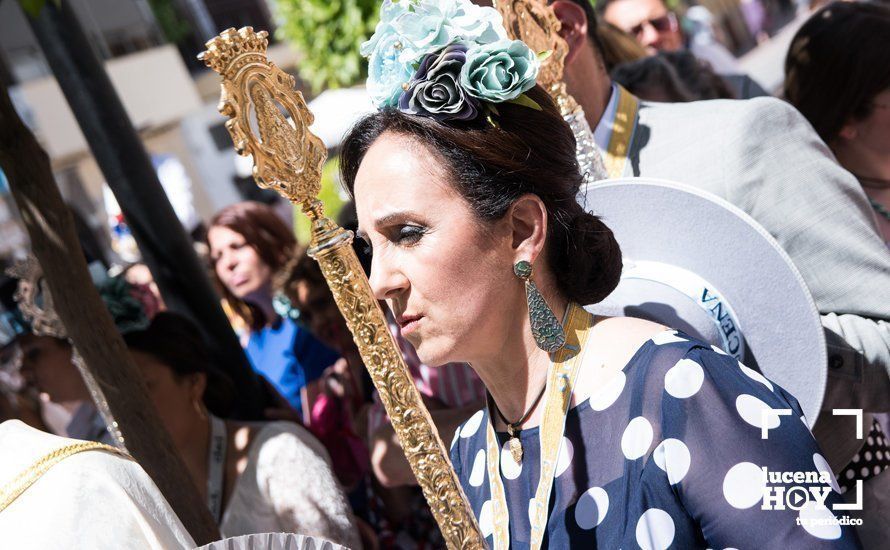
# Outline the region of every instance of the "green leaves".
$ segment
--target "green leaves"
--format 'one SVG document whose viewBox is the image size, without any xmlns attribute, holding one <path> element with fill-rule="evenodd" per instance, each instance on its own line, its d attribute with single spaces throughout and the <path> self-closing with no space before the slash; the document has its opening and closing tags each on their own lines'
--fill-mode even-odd
<svg viewBox="0 0 890 550">
<path fill-rule="evenodd" d="M 46 2 L 46 0 L 18 0 L 23 10 L 32 18 L 37 18 Z M 61 0 L 50 0 L 59 8 L 61 7 Z"/>
<path fill-rule="evenodd" d="M 325 88 L 347 87 L 360 82 L 366 77 L 367 66 L 359 51 L 360 44 L 373 33 L 379 10 L 379 0 L 277 0 L 277 17 L 281 22 L 277 35 L 291 44 L 301 57 L 297 67 L 302 79 L 309 83 L 316 93 Z"/>
<path fill-rule="evenodd" d="M 524 93 L 513 99 L 508 101 L 508 102 L 534 109 L 534 110 L 541 111 L 542 109 L 538 103 L 525 94 Z"/>
</svg>

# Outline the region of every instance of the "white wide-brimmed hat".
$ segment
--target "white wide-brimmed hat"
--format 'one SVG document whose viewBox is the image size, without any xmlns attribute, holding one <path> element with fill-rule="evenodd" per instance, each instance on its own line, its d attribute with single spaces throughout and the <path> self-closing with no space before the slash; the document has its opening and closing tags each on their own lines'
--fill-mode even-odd
<svg viewBox="0 0 890 550">
<path fill-rule="evenodd" d="M 586 210 L 598 216 L 613 231 L 621 247 L 624 264 L 620 284 L 603 302 L 586 308 L 600 315 L 639 317 L 659 322 L 719 347 L 749 367 L 757 369 L 797 398 L 811 427 L 823 404 L 827 375 L 826 344 L 818 310 L 798 270 L 778 244 L 753 218 L 723 199 L 693 187 L 669 181 L 646 178 L 624 178 L 592 183 L 583 187 L 577 197 Z"/>
</svg>

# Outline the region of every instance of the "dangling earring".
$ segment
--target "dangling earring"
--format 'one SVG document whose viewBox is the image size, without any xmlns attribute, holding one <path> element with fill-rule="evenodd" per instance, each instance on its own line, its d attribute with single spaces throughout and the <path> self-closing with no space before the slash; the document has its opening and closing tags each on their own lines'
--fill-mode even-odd
<svg viewBox="0 0 890 550">
<path fill-rule="evenodd" d="M 537 346 L 548 353 L 552 353 L 565 346 L 566 336 L 563 328 L 553 312 L 547 304 L 534 283 L 531 279 L 532 271 L 532 266 L 530 262 L 522 260 L 514 264 L 514 274 L 524 281 L 532 333 Z"/>
<path fill-rule="evenodd" d="M 206 421 L 207 415 L 204 406 L 201 404 L 199 399 L 193 399 L 193 406 L 201 419 Z"/>
</svg>

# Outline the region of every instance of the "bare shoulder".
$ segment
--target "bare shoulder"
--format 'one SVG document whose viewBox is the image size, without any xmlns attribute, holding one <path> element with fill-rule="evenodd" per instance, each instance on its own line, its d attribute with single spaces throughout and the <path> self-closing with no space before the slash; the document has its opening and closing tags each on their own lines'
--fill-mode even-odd
<svg viewBox="0 0 890 550">
<path fill-rule="evenodd" d="M 669 329 L 663 325 L 638 318 L 626 317 L 597 317 L 587 342 L 583 365 L 573 398 L 577 404 L 586 399 L 605 386 L 624 369 L 636 352 L 649 340 L 656 335 Z"/>
<path fill-rule="evenodd" d="M 591 332 L 590 341 L 606 366 L 608 370 L 619 370 L 623 368 L 641 346 L 654 336 L 668 329 L 666 326 L 646 320 L 632 317 L 598 317 Z"/>
</svg>

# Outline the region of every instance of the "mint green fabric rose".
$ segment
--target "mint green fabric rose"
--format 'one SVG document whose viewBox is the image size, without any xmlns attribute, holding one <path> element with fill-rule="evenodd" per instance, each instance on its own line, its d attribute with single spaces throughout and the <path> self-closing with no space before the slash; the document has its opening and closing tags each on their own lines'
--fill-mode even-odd
<svg viewBox="0 0 890 550">
<path fill-rule="evenodd" d="M 424 56 L 438 51 L 455 42 L 485 44 L 507 38 L 500 14 L 493 8 L 476 6 L 468 0 L 421 0 L 408 11 L 397 16 L 392 22 L 392 26 L 400 36 L 404 47 L 399 60 L 408 63 L 419 62 Z"/>
<path fill-rule="evenodd" d="M 403 85 L 407 85 L 414 71 L 410 65 L 400 62 L 398 58 L 400 53 L 400 37 L 394 33 L 389 33 L 377 40 L 369 60 L 368 77 L 366 85 L 367 90 L 375 105 L 381 108 L 397 105 L 399 96 L 403 91 Z"/>
<path fill-rule="evenodd" d="M 413 6 L 412 10 L 400 15 L 393 21 L 392 26 L 402 39 L 403 48 L 399 60 L 404 63 L 411 63 L 418 62 L 426 55 L 434 52 L 445 47 L 456 39 L 452 27 L 448 24 L 457 4 L 452 0 L 425 0 Z"/>
<path fill-rule="evenodd" d="M 537 57 L 524 42 L 517 40 L 501 40 L 494 43 L 472 47 L 467 53 L 467 59 L 461 73 L 461 86 L 472 96 L 484 101 L 495 103 L 513 100 L 534 86 L 540 67 L 540 63 Z"/>
<path fill-rule="evenodd" d="M 409 0 L 384 0 L 380 8 L 380 19 L 375 28 L 375 32 L 370 39 L 362 43 L 360 47 L 360 51 L 361 55 L 367 58 L 371 56 L 381 39 L 396 32 L 391 23 L 399 16 L 408 11 L 411 4 Z"/>
</svg>

